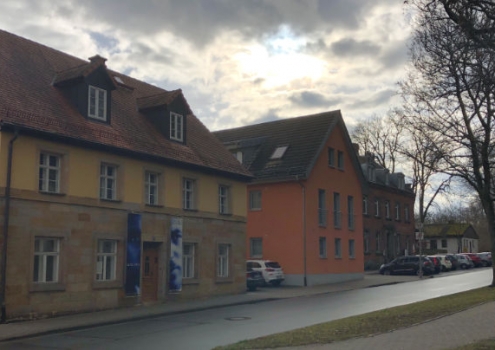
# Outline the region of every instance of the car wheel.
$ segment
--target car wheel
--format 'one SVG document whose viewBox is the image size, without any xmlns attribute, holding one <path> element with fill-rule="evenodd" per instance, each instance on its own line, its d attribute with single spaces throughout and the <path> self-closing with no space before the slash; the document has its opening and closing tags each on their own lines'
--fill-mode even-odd
<svg viewBox="0 0 495 350">
<path fill-rule="evenodd" d="M 489 264 L 485 261 L 482 261 L 482 265 L 483 267 L 487 267 L 488 265 Z"/>
<path fill-rule="evenodd" d="M 271 282 L 273 286 L 277 287 L 280 286 L 281 282 L 281 281 L 276 280 L 278 281 L 273 281 Z"/>
<path fill-rule="evenodd" d="M 461 264 L 461 269 L 466 269 L 467 267 L 467 265 L 465 264 Z"/>
<path fill-rule="evenodd" d="M 257 287 L 255 286 L 249 286 L 248 289 L 250 291 L 256 291 Z"/>
</svg>

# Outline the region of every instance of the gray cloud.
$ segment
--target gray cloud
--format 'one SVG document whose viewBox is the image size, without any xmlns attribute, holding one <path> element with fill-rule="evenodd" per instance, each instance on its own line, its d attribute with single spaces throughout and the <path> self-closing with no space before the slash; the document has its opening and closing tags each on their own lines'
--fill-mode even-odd
<svg viewBox="0 0 495 350">
<path fill-rule="evenodd" d="M 404 66 L 404 64 L 408 61 L 408 57 L 407 46 L 405 42 L 401 43 L 398 43 L 391 48 L 384 52 L 381 58 L 381 61 L 385 69 L 400 67 Z"/>
<path fill-rule="evenodd" d="M 289 99 L 291 102 L 300 106 L 309 108 L 314 107 L 329 107 L 333 105 L 339 104 L 342 100 L 339 98 L 327 98 L 323 95 L 319 93 L 308 91 L 304 91 L 304 92 L 292 95 Z"/>
<path fill-rule="evenodd" d="M 341 57 L 356 56 L 373 56 L 377 55 L 380 51 L 380 46 L 368 40 L 361 41 L 357 41 L 351 38 L 346 38 L 339 41 L 332 43 L 330 46 L 331 51 L 336 55 Z"/>
<path fill-rule="evenodd" d="M 392 89 L 387 89 L 376 93 L 369 98 L 363 100 L 359 100 L 353 103 L 348 106 L 350 108 L 374 108 L 387 103 L 391 100 L 394 95 L 396 95 L 396 91 Z"/>
</svg>

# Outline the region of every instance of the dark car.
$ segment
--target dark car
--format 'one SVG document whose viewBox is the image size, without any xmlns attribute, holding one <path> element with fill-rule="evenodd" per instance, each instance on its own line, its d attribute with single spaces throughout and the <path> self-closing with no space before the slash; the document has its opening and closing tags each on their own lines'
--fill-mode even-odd
<svg viewBox="0 0 495 350">
<path fill-rule="evenodd" d="M 492 266 L 492 257 L 491 252 L 482 252 L 476 254 L 480 257 L 483 268 L 484 267 Z"/>
<path fill-rule="evenodd" d="M 384 275 L 399 274 L 419 274 L 419 256 L 403 256 L 395 259 L 387 264 L 383 264 L 380 269 L 379 273 Z M 425 275 L 432 274 L 434 273 L 434 267 L 432 261 L 426 257 L 422 257 L 422 270 Z"/>
<path fill-rule="evenodd" d="M 441 272 L 442 270 L 442 265 L 440 259 L 436 256 L 428 256 L 428 257 L 432 262 L 434 266 L 434 273 L 437 274 Z"/>
<path fill-rule="evenodd" d="M 446 254 L 445 257 L 448 260 L 452 263 L 452 267 L 451 270 L 455 270 L 457 269 L 459 264 L 458 263 L 457 258 L 452 254 Z"/>
<path fill-rule="evenodd" d="M 479 267 L 483 266 L 480 258 L 477 254 L 473 253 L 463 253 L 462 255 L 468 256 L 474 264 L 474 267 Z"/>
<path fill-rule="evenodd" d="M 258 287 L 263 286 L 264 282 L 263 274 L 259 271 L 249 270 L 247 271 L 246 272 L 246 281 L 247 289 L 250 291 L 255 291 Z"/>
</svg>

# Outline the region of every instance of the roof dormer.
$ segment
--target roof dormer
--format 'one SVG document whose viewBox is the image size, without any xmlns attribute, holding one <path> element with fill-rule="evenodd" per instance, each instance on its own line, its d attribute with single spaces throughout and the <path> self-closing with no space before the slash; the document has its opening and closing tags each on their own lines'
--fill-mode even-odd
<svg viewBox="0 0 495 350">
<path fill-rule="evenodd" d="M 57 73 L 52 84 L 61 89 L 69 100 L 70 100 L 83 116 L 91 120 L 110 123 L 111 107 L 111 92 L 116 89 L 116 85 L 109 73 L 106 66 L 106 59 L 98 55 L 89 58 L 89 63 L 83 64 Z"/>
</svg>

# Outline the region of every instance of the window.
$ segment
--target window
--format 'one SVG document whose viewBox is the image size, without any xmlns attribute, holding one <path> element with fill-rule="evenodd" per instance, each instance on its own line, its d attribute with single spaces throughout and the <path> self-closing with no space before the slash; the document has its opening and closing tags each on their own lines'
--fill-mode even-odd
<svg viewBox="0 0 495 350">
<path fill-rule="evenodd" d="M 352 240 L 349 240 L 349 258 L 355 258 L 355 243 L 354 239 L 350 239 Z"/>
<path fill-rule="evenodd" d="M 335 167 L 335 150 L 332 148 L 328 148 L 328 165 L 332 167 Z"/>
<path fill-rule="evenodd" d="M 442 239 L 441 242 L 442 249 L 443 248 L 447 248 L 447 241 L 446 239 Z"/>
<path fill-rule="evenodd" d="M 229 256 L 230 246 L 226 244 L 219 244 L 218 247 L 218 251 L 217 272 L 217 277 L 229 277 Z"/>
<path fill-rule="evenodd" d="M 385 214 L 387 219 L 391 218 L 390 217 L 390 203 L 391 202 L 387 201 L 385 203 L 385 212 L 386 212 Z"/>
<path fill-rule="evenodd" d="M 230 190 L 229 186 L 219 185 L 218 189 L 219 201 L 219 213 L 222 214 L 229 214 L 230 212 Z"/>
<path fill-rule="evenodd" d="M 409 205 L 405 205 L 404 209 L 404 213 L 405 221 L 408 222 L 409 222 Z"/>
<path fill-rule="evenodd" d="M 183 263 L 183 278 L 194 278 L 195 276 L 195 253 L 196 249 L 195 244 L 191 243 L 183 243 L 183 253 L 182 257 Z"/>
<path fill-rule="evenodd" d="M 172 112 L 170 114 L 170 139 L 183 142 L 183 116 L 179 114 Z"/>
<path fill-rule="evenodd" d="M 341 258 L 341 240 L 340 238 L 336 238 L 335 241 L 335 257 L 337 258 Z"/>
<path fill-rule="evenodd" d="M 232 153 L 237 160 L 242 164 L 243 162 L 243 152 L 241 151 L 235 151 Z"/>
<path fill-rule="evenodd" d="M 102 239 L 98 241 L 97 253 L 96 274 L 96 281 L 108 281 L 116 279 L 116 269 L 117 247 L 117 241 L 111 240 Z"/>
<path fill-rule="evenodd" d="M 101 120 L 106 121 L 107 117 L 107 91 L 93 86 L 89 86 L 88 112 L 88 117 L 89 117 Z"/>
<path fill-rule="evenodd" d="M 401 236 L 398 232 L 396 237 L 397 249 L 397 254 L 400 255 L 402 254 L 401 249 Z"/>
<path fill-rule="evenodd" d="M 186 178 L 184 178 L 183 181 L 183 209 L 192 210 L 196 209 L 195 208 L 195 180 Z"/>
<path fill-rule="evenodd" d="M 55 155 L 46 153 L 40 153 L 39 164 L 39 191 L 45 192 L 56 193 L 60 193 L 60 156 Z"/>
<path fill-rule="evenodd" d="M 344 153 L 342 151 L 338 151 L 338 168 L 342 170 L 344 169 Z"/>
<path fill-rule="evenodd" d="M 379 201 L 378 199 L 375 199 L 375 217 L 379 217 L 380 214 Z"/>
<path fill-rule="evenodd" d="M 262 238 L 250 238 L 250 257 L 257 258 L 261 258 L 262 256 Z"/>
<path fill-rule="evenodd" d="M 249 194 L 249 209 L 252 210 L 261 210 L 262 206 L 262 196 L 261 191 L 257 190 L 255 191 L 250 191 Z"/>
<path fill-rule="evenodd" d="M 318 192 L 318 222 L 319 226 L 326 226 L 327 222 L 326 201 L 326 191 L 323 189 L 319 189 Z"/>
<path fill-rule="evenodd" d="M 398 203 L 396 203 L 395 208 L 396 215 L 395 216 L 395 220 L 398 220 L 396 221 L 400 220 L 400 204 Z"/>
<path fill-rule="evenodd" d="M 436 239 L 432 239 L 431 241 L 430 239 L 430 249 L 437 249 L 437 241 Z"/>
<path fill-rule="evenodd" d="M 354 201 L 353 196 L 348 196 L 348 228 L 352 230 L 355 226 L 354 215 Z"/>
<path fill-rule="evenodd" d="M 280 146 L 282 147 L 277 147 L 273 153 L 272 154 L 270 158 L 272 160 L 277 159 L 281 159 L 285 153 L 288 148 L 288 146 Z"/>
<path fill-rule="evenodd" d="M 363 214 L 366 215 L 368 214 L 368 198 L 367 196 L 363 196 Z"/>
<path fill-rule="evenodd" d="M 340 194 L 338 193 L 334 193 L 334 225 L 336 228 L 340 228 L 341 226 L 341 220 L 340 201 Z"/>
<path fill-rule="evenodd" d="M 327 258 L 327 250 L 326 237 L 319 237 L 319 254 L 320 258 Z"/>
<path fill-rule="evenodd" d="M 152 172 L 146 171 L 145 174 L 145 203 L 149 205 L 158 205 L 158 180 L 159 174 Z"/>
<path fill-rule="evenodd" d="M 363 243 L 364 253 L 369 253 L 370 251 L 370 239 L 369 232 L 370 231 L 366 230 L 364 232 L 364 238 Z"/>
<path fill-rule="evenodd" d="M 51 283 L 58 282 L 60 246 L 60 240 L 56 238 L 35 238 L 34 260 L 33 281 L 36 283 Z"/>
<path fill-rule="evenodd" d="M 100 169 L 100 198 L 107 200 L 116 200 L 116 185 L 117 167 L 112 165 L 105 164 L 101 164 Z"/>
<path fill-rule="evenodd" d="M 375 249 L 377 253 L 380 253 L 381 251 L 381 236 L 380 232 L 376 232 L 375 239 Z"/>
</svg>

